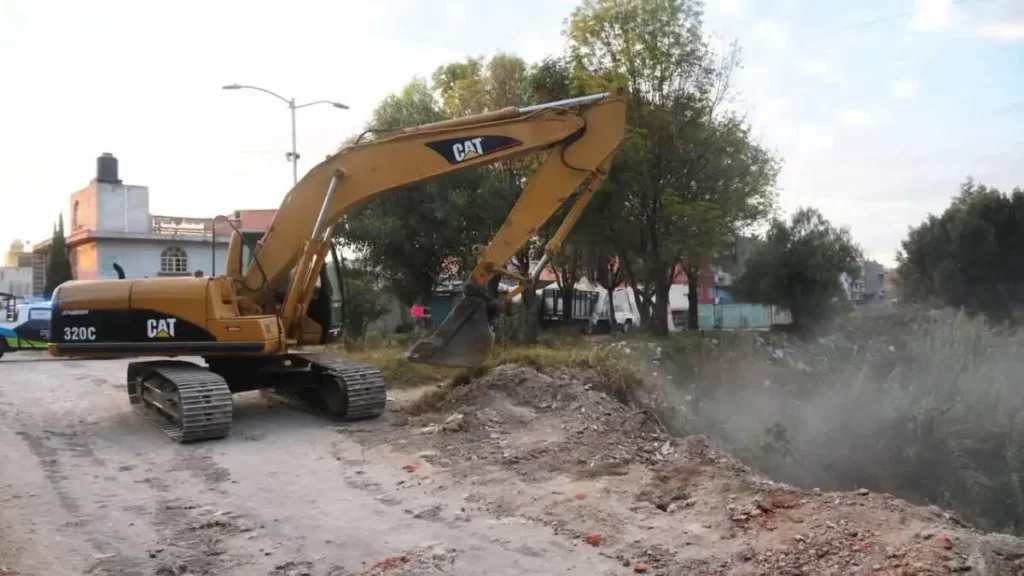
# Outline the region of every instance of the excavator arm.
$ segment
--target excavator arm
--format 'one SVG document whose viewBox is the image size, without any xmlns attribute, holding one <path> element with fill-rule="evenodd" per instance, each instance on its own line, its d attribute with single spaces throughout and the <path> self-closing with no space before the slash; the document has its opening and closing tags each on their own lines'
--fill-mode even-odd
<svg viewBox="0 0 1024 576">
<path fill-rule="evenodd" d="M 420 342 L 407 354 L 408 360 L 443 365 L 475 365 L 485 360 L 493 343 L 488 311 L 491 307 L 485 288 L 496 273 L 519 277 L 522 286 L 531 283 L 566 236 L 601 183 L 624 136 L 626 104 L 625 92 L 602 94 L 522 108 L 511 108 L 399 130 L 383 137 L 344 148 L 309 171 L 285 197 L 272 224 L 255 249 L 252 264 L 243 275 L 236 271 L 238 297 L 246 309 L 280 315 L 287 339 L 294 341 L 328 252 L 330 230 L 344 215 L 380 194 L 451 173 L 521 157 L 535 152 L 546 155 L 492 241 L 480 250 L 461 301 L 432 336 Z M 576 202 L 546 247 L 544 258 L 528 279 L 504 269 L 505 264 L 577 189 Z M 275 302 L 271 288 L 292 274 L 283 302 Z M 240 250 L 239 239 L 234 234 L 230 254 Z"/>
</svg>

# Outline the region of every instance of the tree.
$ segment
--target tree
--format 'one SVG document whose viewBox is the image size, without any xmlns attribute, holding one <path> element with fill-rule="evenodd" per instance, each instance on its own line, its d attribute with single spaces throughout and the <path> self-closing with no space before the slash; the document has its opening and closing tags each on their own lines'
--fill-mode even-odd
<svg viewBox="0 0 1024 576">
<path fill-rule="evenodd" d="M 529 103 L 538 103 L 534 87 L 548 80 L 539 76 L 545 70 L 532 69 L 520 58 L 509 54 L 499 53 L 488 60 L 473 58 L 440 66 L 432 75 L 446 113 L 454 117 L 511 107 L 521 107 Z M 514 206 L 531 174 L 539 164 L 541 156 L 536 153 L 526 156 L 481 167 L 480 195 L 488 200 L 488 210 L 481 220 L 490 224 L 489 233 L 494 233 Z M 522 300 L 517 319 L 519 324 L 515 337 L 523 343 L 535 343 L 539 335 L 539 313 L 542 302 L 536 298 L 534 287 L 530 284 L 521 292 Z M 543 245 L 552 230 L 550 223 L 560 221 L 556 216 L 524 244 L 514 257 L 512 264 L 520 275 L 526 276 L 530 274 Z"/>
<path fill-rule="evenodd" d="M 685 259 L 694 278 L 696 269 L 709 262 L 716 248 L 738 228 L 767 216 L 775 204 L 773 190 L 779 163 L 750 139 L 749 131 L 740 118 L 722 112 L 721 107 L 727 96 L 731 74 L 739 59 L 735 46 L 722 56 L 714 54 L 702 37 L 700 3 L 694 0 L 587 0 L 571 14 L 567 28 L 573 70 L 591 87 L 627 86 L 631 96 L 626 139 L 613 165 L 607 184 L 616 190 L 608 195 L 622 202 L 611 226 L 619 263 L 634 290 L 644 322 L 650 319 L 656 333 L 667 334 L 668 294 L 677 264 Z M 695 325 L 697 307 L 693 304 L 691 322 Z M 692 282 L 691 299 L 696 299 L 696 282 Z"/>
<path fill-rule="evenodd" d="M 54 230 L 49 251 L 49 256 L 46 274 L 46 281 L 44 289 L 44 298 L 52 298 L 53 291 L 61 284 L 67 281 L 73 280 L 73 273 L 64 234 L 63 217 L 62 213 Z"/>
<path fill-rule="evenodd" d="M 936 300 L 948 306 L 961 307 L 973 312 L 980 312 L 993 319 L 1009 319 L 1014 308 L 1024 304 L 1024 269 L 1020 264 L 1024 251 L 1024 190 L 1016 187 L 1010 195 L 978 183 L 969 178 L 961 184 L 959 193 L 940 216 L 931 215 L 917 227 L 912 227 L 904 240 L 897 258 L 904 298 L 913 301 Z"/>
<path fill-rule="evenodd" d="M 688 329 L 698 329 L 698 295 L 700 270 L 709 265 L 734 237 L 737 232 L 769 215 L 774 209 L 775 196 L 773 188 L 780 169 L 778 161 L 764 149 L 752 142 L 749 129 L 738 117 L 730 114 L 699 127 L 707 132 L 691 137 L 696 154 L 688 158 L 683 156 L 677 181 L 693 183 L 677 195 L 667 195 L 665 202 L 668 226 L 667 236 L 677 252 L 683 255 L 683 269 L 688 279 Z"/>
<path fill-rule="evenodd" d="M 735 293 L 746 300 L 783 307 L 791 311 L 794 329 L 805 331 L 831 316 L 846 299 L 840 283 L 840 277 L 844 272 L 852 279 L 857 279 L 862 253 L 852 240 L 848 229 L 835 227 L 815 208 L 802 208 L 793 215 L 789 223 L 777 218 L 773 220 L 764 240 L 753 249 L 746 263 L 746 271 L 735 281 Z"/>
<path fill-rule="evenodd" d="M 367 327 L 387 312 L 387 306 L 382 293 L 374 280 L 374 274 L 360 269 L 348 269 L 344 271 L 345 293 L 344 308 L 345 312 L 343 328 L 346 338 L 359 339 L 365 335 Z"/>
</svg>

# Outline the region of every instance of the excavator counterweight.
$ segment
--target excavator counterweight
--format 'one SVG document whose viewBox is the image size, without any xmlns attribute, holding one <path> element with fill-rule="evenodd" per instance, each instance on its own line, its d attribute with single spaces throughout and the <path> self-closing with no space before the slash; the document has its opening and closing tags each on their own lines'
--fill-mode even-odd
<svg viewBox="0 0 1024 576">
<path fill-rule="evenodd" d="M 385 406 L 384 381 L 377 368 L 335 356 L 303 352 L 304 347 L 326 343 L 330 319 L 330 285 L 325 266 L 331 247 L 330 231 L 347 213 L 379 195 L 447 174 L 539 153 L 545 156 L 492 240 L 478 252 L 477 261 L 464 286 L 464 296 L 432 335 L 419 342 L 405 354 L 408 361 L 450 366 L 476 366 L 487 360 L 494 338 L 491 327 L 498 305 L 486 288 L 495 275 L 520 276 L 503 268 L 527 240 L 575 193 L 574 205 L 547 245 L 541 265 L 521 281 L 520 290 L 532 284 L 544 263 L 556 252 L 605 177 L 625 132 L 626 95 L 622 93 L 595 95 L 521 108 L 510 108 L 395 131 L 342 149 L 311 169 L 285 196 L 268 230 L 250 250 L 249 264 L 242 269 L 244 235 L 237 229 L 231 236 L 224 275 L 202 278 L 127 279 L 65 282 L 54 291 L 49 348 L 51 355 L 102 358 L 152 356 L 168 358 L 198 355 L 206 365 L 178 359 L 134 361 L 128 367 L 128 396 L 132 405 L 172 438 L 182 442 L 221 438 L 230 432 L 233 393 L 266 389 L 286 400 L 342 419 L 379 417 Z"/>
</svg>

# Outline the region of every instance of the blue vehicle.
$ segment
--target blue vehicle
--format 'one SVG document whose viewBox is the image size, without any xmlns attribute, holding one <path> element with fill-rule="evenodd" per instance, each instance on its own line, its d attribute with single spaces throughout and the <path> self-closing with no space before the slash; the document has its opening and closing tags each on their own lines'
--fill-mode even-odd
<svg viewBox="0 0 1024 576">
<path fill-rule="evenodd" d="M 46 350 L 49 338 L 51 315 L 52 311 L 50 301 L 38 301 L 26 302 L 8 293 L 0 293 L 0 299 L 4 303 L 0 312 L 0 358 L 6 353 L 24 350 Z"/>
</svg>

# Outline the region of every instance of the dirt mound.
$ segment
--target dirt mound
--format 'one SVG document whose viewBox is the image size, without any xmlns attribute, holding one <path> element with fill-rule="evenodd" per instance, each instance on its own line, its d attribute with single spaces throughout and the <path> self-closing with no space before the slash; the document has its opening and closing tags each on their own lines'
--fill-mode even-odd
<svg viewBox="0 0 1024 576">
<path fill-rule="evenodd" d="M 632 409 L 595 390 L 597 379 L 594 373 L 561 371 L 543 374 L 529 368 L 514 366 L 501 366 L 467 385 L 448 388 L 437 404 L 436 413 L 425 418 L 424 433 L 443 432 L 437 440 L 451 457 L 485 462 L 510 468 L 533 480 L 547 479 L 559 473 L 582 477 L 597 477 L 612 474 L 622 474 L 633 463 L 654 464 L 664 461 L 662 450 L 666 438 L 657 422 L 645 412 Z"/>
<path fill-rule="evenodd" d="M 938 509 L 917 508 L 901 500 L 863 490 L 849 494 L 804 491 L 763 478 L 723 452 L 706 436 L 670 437 L 648 410 L 622 404 L 602 392 L 599 375 L 586 371 L 539 371 L 519 366 L 501 366 L 473 382 L 436 391 L 428 404 L 434 411 L 407 419 L 408 428 L 395 429 L 389 440 L 418 455 L 407 470 L 415 478 L 420 462 L 429 462 L 433 481 L 443 486 L 447 475 L 454 484 L 471 486 L 465 500 L 511 521 L 538 522 L 569 538 L 577 546 L 595 546 L 601 553 L 621 561 L 623 573 L 674 574 L 937 574 L 953 572 L 980 574 L 1024 574 L 1024 541 L 985 536 Z"/>
</svg>

